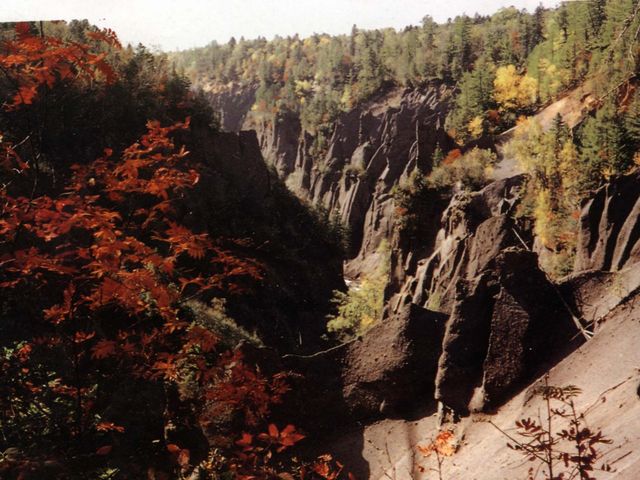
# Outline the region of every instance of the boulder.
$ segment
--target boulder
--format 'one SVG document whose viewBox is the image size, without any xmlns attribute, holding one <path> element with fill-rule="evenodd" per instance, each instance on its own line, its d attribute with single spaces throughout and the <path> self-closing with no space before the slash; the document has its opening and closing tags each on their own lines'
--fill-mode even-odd
<svg viewBox="0 0 640 480">
<path fill-rule="evenodd" d="M 413 304 L 407 306 L 398 314 L 376 325 L 359 340 L 350 344 L 346 351 L 342 376 L 344 402 L 352 416 L 358 418 L 374 417 L 380 414 L 401 414 L 410 412 L 413 407 L 428 404 L 433 398 L 434 383 L 446 316 L 437 312 L 433 312 Z"/>
<path fill-rule="evenodd" d="M 487 410 L 498 406 L 541 371 L 559 359 L 559 354 L 577 346 L 580 340 L 576 335 L 577 330 L 570 314 L 555 288 L 539 268 L 535 254 L 521 249 L 507 249 L 496 256 L 493 266 L 472 280 L 463 280 L 458 283 L 456 300 L 446 328 L 436 383 L 436 398 L 456 412 L 466 413 L 470 410 Z"/>
</svg>

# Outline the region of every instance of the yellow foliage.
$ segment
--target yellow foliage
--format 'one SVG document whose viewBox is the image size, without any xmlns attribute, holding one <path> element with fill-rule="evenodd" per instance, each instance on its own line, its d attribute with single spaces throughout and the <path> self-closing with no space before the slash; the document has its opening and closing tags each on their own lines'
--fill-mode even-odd
<svg viewBox="0 0 640 480">
<path fill-rule="evenodd" d="M 476 116 L 469 122 L 467 127 L 468 131 L 472 138 L 478 138 L 484 133 L 483 121 L 482 117 Z"/>
<path fill-rule="evenodd" d="M 377 252 L 380 257 L 380 262 L 377 270 L 364 278 L 359 286 L 353 285 L 348 292 L 335 291 L 332 301 L 337 307 L 337 314 L 328 316 L 327 330 L 337 334 L 343 338 L 362 334 L 372 327 L 381 316 L 384 305 L 384 291 L 388 278 L 390 258 L 390 249 L 387 242 L 383 241 L 378 248 Z"/>
<path fill-rule="evenodd" d="M 313 86 L 310 81 L 304 80 L 295 80 L 295 92 L 298 97 L 304 97 L 310 94 L 313 90 Z"/>
<path fill-rule="evenodd" d="M 537 80 L 527 75 L 518 75 L 515 65 L 506 65 L 508 66 L 499 67 L 496 72 L 496 77 L 494 81 L 494 98 L 503 110 L 512 110 L 526 108 L 534 104 L 536 100 L 537 84 Z"/>
<path fill-rule="evenodd" d="M 535 225 L 535 231 L 542 244 L 546 247 L 553 249 L 554 247 L 553 228 L 553 215 L 550 192 L 545 189 L 538 190 L 534 211 Z"/>
<path fill-rule="evenodd" d="M 353 98 L 351 89 L 350 85 L 346 85 L 340 100 L 340 103 L 343 108 L 343 109 L 348 110 L 352 108 L 353 106 Z"/>
</svg>

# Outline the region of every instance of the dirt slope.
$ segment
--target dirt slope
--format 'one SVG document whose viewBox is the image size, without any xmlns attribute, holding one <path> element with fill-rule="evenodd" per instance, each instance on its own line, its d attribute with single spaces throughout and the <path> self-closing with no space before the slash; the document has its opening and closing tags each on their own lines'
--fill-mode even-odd
<svg viewBox="0 0 640 480">
<path fill-rule="evenodd" d="M 632 300 L 612 311 L 595 337 L 551 369 L 548 380 L 550 385 L 563 386 L 574 384 L 584 391 L 577 399 L 577 408 L 586 414 L 586 421 L 591 427 L 602 430 L 613 442 L 605 458 L 616 470 L 610 473 L 597 472 L 596 479 L 637 480 L 640 476 L 640 400 L 637 395 L 640 381 L 640 302 Z M 470 480 L 509 480 L 526 478 L 528 468 L 536 464 L 526 462 L 506 446 L 507 439 L 489 421 L 510 433 L 514 432 L 514 422 L 521 418 L 536 417 L 543 408 L 542 400 L 531 393 L 535 383 L 498 410 L 495 415 L 473 414 L 452 427 L 459 445 L 457 453 L 445 461 L 443 479 Z M 362 461 L 358 473 L 366 478 L 403 480 L 438 478 L 428 469 L 435 466 L 433 459 L 424 459 L 415 446 L 427 444 L 437 431 L 436 415 L 432 414 L 415 421 L 395 420 L 384 420 L 369 426 L 355 435 L 364 437 L 357 442 L 362 448 Z M 336 451 L 352 456 L 355 452 L 348 450 L 355 440 L 348 435 L 336 444 Z M 427 472 L 419 472 L 418 465 L 426 466 Z"/>
<path fill-rule="evenodd" d="M 595 98 L 583 85 L 572 91 L 562 98 L 552 103 L 533 116 L 533 119 L 540 123 L 544 130 L 551 128 L 552 123 L 557 114 L 561 115 L 568 126 L 573 128 L 583 119 L 585 114 L 592 106 Z M 515 158 L 504 155 L 503 147 L 512 137 L 517 128 L 517 126 L 501 134 L 498 138 L 498 147 L 499 156 L 502 158 L 492 173 L 492 177 L 497 180 L 512 177 L 519 174 L 524 173 Z"/>
</svg>

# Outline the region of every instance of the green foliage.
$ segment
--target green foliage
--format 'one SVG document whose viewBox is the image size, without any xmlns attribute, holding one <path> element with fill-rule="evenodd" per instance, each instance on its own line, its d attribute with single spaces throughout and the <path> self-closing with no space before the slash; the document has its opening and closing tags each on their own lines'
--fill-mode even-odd
<svg viewBox="0 0 640 480">
<path fill-rule="evenodd" d="M 347 292 L 334 291 L 333 302 L 336 306 L 336 313 L 327 317 L 327 330 L 331 333 L 335 333 L 343 339 L 350 338 L 357 335 L 362 335 L 380 319 L 384 305 L 384 290 L 388 280 L 390 256 L 389 244 L 385 240 L 378 248 L 376 253 L 379 258 L 379 266 L 377 270 L 364 278 L 357 284 L 352 285 Z"/>
<path fill-rule="evenodd" d="M 580 200 L 584 192 L 583 188 L 585 173 L 579 162 L 578 152 L 573 142 L 570 131 L 559 115 L 555 118 L 552 128 L 545 132 L 538 122 L 532 121 L 523 122 L 516 131 L 514 139 L 507 145 L 506 151 L 508 156 L 514 156 L 529 175 L 523 201 L 520 207 L 520 214 L 533 217 L 535 224 L 534 231 L 541 244 L 553 254 L 541 257 L 543 268 L 555 276 L 561 276 L 570 271 L 576 243 L 577 223 Z"/>
<path fill-rule="evenodd" d="M 595 94 L 599 96 L 606 94 L 612 87 L 629 78 L 637 71 L 638 57 L 637 33 L 640 20 L 636 3 L 632 0 L 595 0 L 587 2 L 564 2 L 560 8 L 544 13 L 543 41 L 534 49 L 527 62 L 528 73 L 538 81 L 539 99 L 544 103 L 556 97 L 565 90 L 575 86 L 588 79 Z"/>
<path fill-rule="evenodd" d="M 368 31 L 354 27 L 350 35 L 316 35 L 303 39 L 297 36 L 277 37 L 270 41 L 260 38 L 254 40 L 234 39 L 224 45 L 213 43 L 205 47 L 172 54 L 170 58 L 178 70 L 185 73 L 198 86 L 223 88 L 230 82 L 257 88 L 254 114 L 272 115 L 282 111 L 299 112 L 305 126 L 312 130 L 329 125 L 336 115 L 368 99 L 387 84 L 409 86 L 437 80 L 453 83 L 459 82 L 468 72 L 475 72 L 486 89 L 491 90 L 492 79 L 484 77 L 495 69 L 492 65 L 515 64 L 520 68 L 529 52 L 541 38 L 535 32 L 535 16 L 511 7 L 501 10 L 491 17 L 462 15 L 440 26 L 429 17 L 425 17 L 420 26 L 412 26 L 400 31 L 388 28 Z M 465 126 L 475 115 L 460 114 Z M 483 99 L 490 99 L 490 95 L 484 96 L 481 90 L 479 96 Z M 482 101 L 473 93 L 475 103 Z"/>
<path fill-rule="evenodd" d="M 236 347 L 242 342 L 247 342 L 256 346 L 263 346 L 262 342 L 255 332 L 250 332 L 241 326 L 232 318 L 227 314 L 226 301 L 224 298 L 213 298 L 209 305 L 195 301 L 186 302 L 184 306 L 190 311 L 194 324 L 214 333 L 219 338 L 220 344 L 227 348 L 231 349 Z"/>
<path fill-rule="evenodd" d="M 609 99 L 594 115 L 587 118 L 578 134 L 581 148 L 580 156 L 581 164 L 584 169 L 584 187 L 591 189 L 595 188 L 612 175 L 626 172 L 633 164 L 633 133 L 628 131 L 627 126 L 633 130 L 636 120 L 634 111 L 630 111 L 626 117 L 619 113 L 617 106 Z"/>
<path fill-rule="evenodd" d="M 490 63 L 481 60 L 475 70 L 463 74 L 458 86 L 459 92 L 454 101 L 454 106 L 447 119 L 447 128 L 452 136 L 462 143 L 472 139 L 477 138 L 491 130 L 495 125 L 488 124 L 487 111 L 496 107 L 493 98 L 493 86 L 495 78 L 495 67 Z M 474 129 L 472 124 L 478 118 L 480 122 L 480 129 Z"/>
<path fill-rule="evenodd" d="M 427 179 L 427 183 L 431 188 L 440 189 L 454 187 L 465 190 L 477 190 L 485 186 L 489 181 L 489 174 L 496 161 L 496 156 L 490 150 L 475 148 L 465 154 L 448 162 L 446 158 L 441 165 L 433 169 Z"/>
</svg>

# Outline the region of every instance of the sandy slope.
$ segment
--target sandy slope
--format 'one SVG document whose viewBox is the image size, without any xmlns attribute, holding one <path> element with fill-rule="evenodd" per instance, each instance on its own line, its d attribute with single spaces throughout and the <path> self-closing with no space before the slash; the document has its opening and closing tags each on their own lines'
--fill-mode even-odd
<svg viewBox="0 0 640 480">
<path fill-rule="evenodd" d="M 546 130 L 552 127 L 553 119 L 560 113 L 569 127 L 575 127 L 584 117 L 585 113 L 590 107 L 595 99 L 584 87 L 579 87 L 572 91 L 562 98 L 546 107 L 533 117 Z M 514 127 L 499 136 L 498 144 L 498 148 L 501 160 L 496 166 L 491 176 L 496 180 L 514 176 L 523 172 L 515 158 L 504 155 L 502 146 L 507 143 L 518 127 Z"/>
<path fill-rule="evenodd" d="M 640 301 L 631 301 L 612 310 L 603 326 L 592 340 L 560 362 L 549 374 L 549 385 L 565 386 L 573 383 L 584 391 L 577 399 L 578 410 L 586 413 L 586 421 L 592 427 L 601 430 L 614 441 L 607 449 L 606 459 L 616 470 L 611 473 L 597 472 L 596 479 L 640 480 L 640 400 L 638 396 L 640 357 Z M 537 417 L 543 406 L 541 398 L 531 395 L 531 387 L 518 395 L 493 415 L 476 414 L 462 420 L 454 426 L 459 447 L 457 453 L 445 461 L 443 479 L 470 480 L 503 480 L 525 479 L 528 468 L 534 464 L 527 463 L 516 453 L 506 447 L 506 438 L 488 421 L 513 434 L 515 420 L 525 417 Z M 436 432 L 436 415 L 430 415 L 416 421 L 396 420 L 385 420 L 366 427 L 363 432 L 353 433 L 336 444 L 336 449 L 345 453 L 351 448 L 358 448 L 369 467 L 359 472 L 373 479 L 426 479 L 439 478 L 429 468 L 434 466 L 433 459 L 424 459 L 415 448 L 419 444 L 425 444 Z M 417 465 L 427 468 L 422 474 Z M 358 456 L 358 452 L 352 451 L 349 456 Z"/>
</svg>

